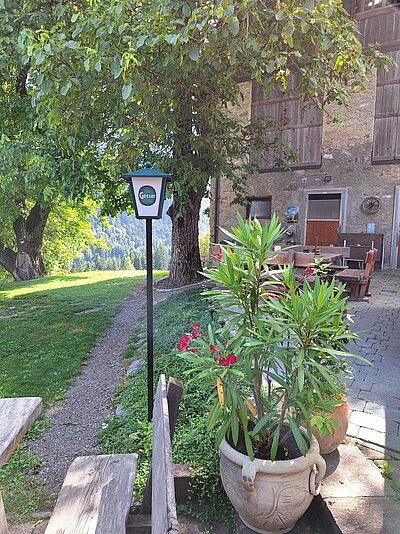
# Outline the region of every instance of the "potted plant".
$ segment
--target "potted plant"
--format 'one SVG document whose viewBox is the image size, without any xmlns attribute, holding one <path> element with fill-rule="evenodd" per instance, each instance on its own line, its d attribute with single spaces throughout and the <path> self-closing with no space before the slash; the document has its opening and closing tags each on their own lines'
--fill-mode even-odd
<svg viewBox="0 0 400 534">
<path fill-rule="evenodd" d="M 228 496 L 245 524 L 258 533 L 289 532 L 308 507 L 325 473 L 325 463 L 319 452 L 318 444 L 312 433 L 312 418 L 317 414 L 328 414 L 333 411 L 333 402 L 325 399 L 336 394 L 341 384 L 339 362 L 348 353 L 340 347 L 341 340 L 353 336 L 338 320 L 342 306 L 342 296 L 333 285 L 315 278 L 314 289 L 305 281 L 299 285 L 291 267 L 269 272 L 266 261 L 273 256 L 273 245 L 284 233 L 275 215 L 268 226 L 262 226 L 256 219 L 245 221 L 238 215 L 238 225 L 226 234 L 230 240 L 222 249 L 221 261 L 204 275 L 219 286 L 208 293 L 220 307 L 221 325 L 213 322 L 204 334 L 193 324 L 192 331 L 181 339 L 178 347 L 192 367 L 189 372 L 200 385 L 210 390 L 209 428 L 219 425 L 216 438 L 220 449 L 221 478 Z"/>
</svg>

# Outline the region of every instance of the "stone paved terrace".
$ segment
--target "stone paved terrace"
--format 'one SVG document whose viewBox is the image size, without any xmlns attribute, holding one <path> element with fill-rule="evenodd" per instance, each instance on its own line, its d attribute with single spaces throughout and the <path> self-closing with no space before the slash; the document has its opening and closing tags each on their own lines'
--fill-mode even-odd
<svg viewBox="0 0 400 534">
<path fill-rule="evenodd" d="M 371 296 L 368 302 L 349 303 L 349 313 L 354 316 L 354 331 L 366 330 L 359 335 L 361 339 L 356 346 L 349 347 L 353 352 L 359 354 L 371 362 L 373 366 L 354 360 L 354 379 L 349 382 L 348 400 L 351 412 L 348 435 L 400 452 L 400 270 L 396 271 L 375 271 L 371 284 Z"/>
</svg>

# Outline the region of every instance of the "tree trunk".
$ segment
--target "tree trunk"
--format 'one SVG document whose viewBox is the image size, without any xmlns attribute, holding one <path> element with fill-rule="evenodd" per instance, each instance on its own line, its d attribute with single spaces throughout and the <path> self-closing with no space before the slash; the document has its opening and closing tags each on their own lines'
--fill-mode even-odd
<svg viewBox="0 0 400 534">
<path fill-rule="evenodd" d="M 201 264 L 198 237 L 198 228 L 200 207 L 203 194 L 193 192 L 190 197 L 181 216 L 177 215 L 177 207 L 173 204 L 169 207 L 168 214 L 172 220 L 172 252 L 168 284 L 172 287 L 178 287 L 190 284 L 203 279 L 199 273 L 202 269 Z"/>
<path fill-rule="evenodd" d="M 0 265 L 6 269 L 13 277 L 17 281 L 34 279 L 42 276 L 46 274 L 42 256 L 43 234 L 50 211 L 50 207 L 42 207 L 36 203 L 27 217 L 20 215 L 13 223 L 17 251 L 14 251 L 0 243 Z"/>
</svg>

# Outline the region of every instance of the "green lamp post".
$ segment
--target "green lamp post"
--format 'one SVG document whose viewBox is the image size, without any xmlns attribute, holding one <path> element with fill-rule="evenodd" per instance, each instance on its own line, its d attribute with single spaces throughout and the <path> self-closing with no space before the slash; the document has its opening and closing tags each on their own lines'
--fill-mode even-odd
<svg viewBox="0 0 400 534">
<path fill-rule="evenodd" d="M 146 220 L 146 257 L 147 279 L 147 373 L 148 395 L 148 421 L 152 420 L 153 404 L 153 291 L 153 269 L 152 246 L 152 219 L 161 219 L 165 197 L 166 185 L 171 179 L 171 175 L 152 168 L 150 163 L 146 162 L 145 167 L 136 171 L 122 174 L 122 177 L 129 183 L 132 195 L 136 218 Z"/>
</svg>

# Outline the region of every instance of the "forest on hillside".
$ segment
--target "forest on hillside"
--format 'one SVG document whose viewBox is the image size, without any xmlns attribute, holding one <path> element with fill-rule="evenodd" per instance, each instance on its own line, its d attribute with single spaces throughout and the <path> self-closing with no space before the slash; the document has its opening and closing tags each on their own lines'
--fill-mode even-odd
<svg viewBox="0 0 400 534">
<path fill-rule="evenodd" d="M 145 221 L 136 219 L 134 215 L 129 215 L 124 212 L 114 218 L 108 217 L 105 224 L 96 218 L 92 218 L 92 227 L 95 235 L 102 243 L 101 247 L 97 246 L 92 246 L 73 261 L 72 272 L 99 270 L 140 269 L 146 269 L 145 228 Z M 153 220 L 153 267 L 157 270 L 168 270 L 171 250 L 171 219 L 166 213 L 170 203 L 168 200 L 164 207 L 162 219 Z M 203 235 L 209 231 L 209 220 L 206 212 L 210 202 L 205 198 L 202 207 L 198 234 Z"/>
</svg>

